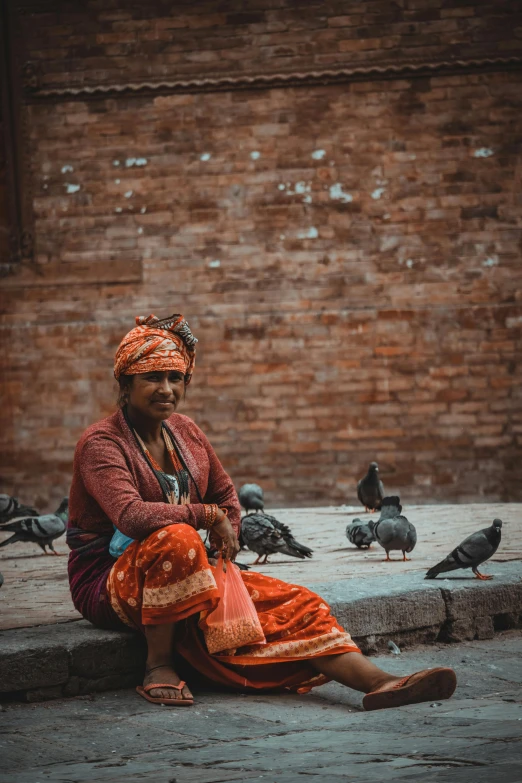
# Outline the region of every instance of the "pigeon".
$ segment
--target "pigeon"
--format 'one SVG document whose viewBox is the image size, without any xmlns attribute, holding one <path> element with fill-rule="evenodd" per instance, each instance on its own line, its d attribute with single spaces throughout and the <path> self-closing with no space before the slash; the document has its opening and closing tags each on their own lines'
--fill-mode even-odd
<svg viewBox="0 0 522 783">
<path fill-rule="evenodd" d="M 7 522 L 13 518 L 32 515 L 37 515 L 38 511 L 32 507 L 20 504 L 17 498 L 4 494 L 0 494 L 0 524 Z"/>
<path fill-rule="evenodd" d="M 259 512 L 255 512 L 242 517 L 242 531 L 243 539 L 250 550 L 258 554 L 255 564 L 264 556 L 263 563 L 267 563 L 269 555 L 277 553 L 288 555 L 302 559 L 312 556 L 312 550 L 297 543 L 293 537 L 288 527 L 274 518 Z"/>
<path fill-rule="evenodd" d="M 371 511 L 380 510 L 382 501 L 384 496 L 384 486 L 378 475 L 378 464 L 372 461 L 369 466 L 368 472 L 365 477 L 360 480 L 357 485 L 357 495 L 359 500 L 365 508 L 366 511 Z"/>
<path fill-rule="evenodd" d="M 460 544 L 442 561 L 430 569 L 426 574 L 425 579 L 434 579 L 438 574 L 460 569 L 471 568 L 477 579 L 488 580 L 493 576 L 481 574 L 477 567 L 492 557 L 496 552 L 501 540 L 502 521 L 496 517 L 490 527 L 485 528 L 470 535 Z"/>
<path fill-rule="evenodd" d="M 381 508 L 381 514 L 377 523 L 374 528 L 374 534 L 377 541 L 386 551 L 386 557 L 385 561 L 390 561 L 389 552 L 393 550 L 400 550 L 403 554 L 403 561 L 410 560 L 405 555 L 414 549 L 417 541 L 417 537 L 416 530 L 413 524 L 409 522 L 405 516 L 401 515 L 402 507 L 398 496 L 383 497 Z"/>
<path fill-rule="evenodd" d="M 46 550 L 46 545 L 56 555 L 52 542 L 65 532 L 68 519 L 68 498 L 64 498 L 55 513 L 37 516 L 30 516 L 18 519 L 1 527 L 0 531 L 12 531 L 14 535 L 0 543 L 0 547 L 19 541 L 30 541 L 38 544 L 45 554 L 49 554 Z"/>
<path fill-rule="evenodd" d="M 4 580 L 3 576 L 0 572 L 0 587 L 2 587 Z"/>
<path fill-rule="evenodd" d="M 256 484 L 252 483 L 250 484 L 244 484 L 239 490 L 238 497 L 241 504 L 247 513 L 252 510 L 257 511 L 264 511 L 264 500 L 262 488 Z"/>
<path fill-rule="evenodd" d="M 371 543 L 375 541 L 374 528 L 377 523 L 371 520 L 365 522 L 358 518 L 355 518 L 346 528 L 346 536 L 351 543 L 359 548 L 370 548 Z"/>
<path fill-rule="evenodd" d="M 313 555 L 313 550 L 306 546 L 298 543 L 294 537 L 290 529 L 286 524 L 281 522 L 271 515 L 264 513 L 264 515 L 282 535 L 287 547 L 294 552 L 294 556 L 302 558 L 311 558 Z M 287 553 L 292 554 L 292 551 Z"/>
</svg>

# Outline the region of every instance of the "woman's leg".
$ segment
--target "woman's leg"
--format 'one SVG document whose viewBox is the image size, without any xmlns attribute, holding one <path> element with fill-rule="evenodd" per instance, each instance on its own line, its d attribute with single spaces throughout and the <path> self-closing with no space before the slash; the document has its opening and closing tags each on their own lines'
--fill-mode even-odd
<svg viewBox="0 0 522 783">
<path fill-rule="evenodd" d="M 356 690 L 365 692 L 363 706 L 365 710 L 371 710 L 403 706 L 438 699 L 449 699 L 454 692 L 457 684 L 455 672 L 451 668 L 441 667 L 420 671 L 405 677 L 397 677 L 382 671 L 360 653 L 347 653 L 334 656 L 318 657 L 312 661 L 313 666 L 321 673 Z"/>
<path fill-rule="evenodd" d="M 173 653 L 174 623 L 168 623 L 161 625 L 144 625 L 144 632 L 147 643 L 148 649 L 144 682 L 144 686 L 156 682 L 178 685 L 181 680 L 171 665 Z M 188 686 L 184 686 L 181 692 L 175 689 L 161 688 L 151 690 L 150 695 L 155 698 L 168 698 L 172 699 L 193 698 Z"/>
<path fill-rule="evenodd" d="M 318 672 L 353 689 L 367 693 L 374 691 L 386 684 L 398 681 L 399 677 L 386 673 L 380 669 L 366 657 L 360 653 L 353 652 L 336 655 L 324 656 L 313 659 L 311 663 Z"/>
</svg>

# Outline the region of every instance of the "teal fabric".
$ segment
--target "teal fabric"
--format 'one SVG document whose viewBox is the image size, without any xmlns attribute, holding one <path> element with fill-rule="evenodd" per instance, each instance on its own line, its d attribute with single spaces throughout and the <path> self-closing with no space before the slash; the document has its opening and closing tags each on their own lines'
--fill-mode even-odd
<svg viewBox="0 0 522 783">
<path fill-rule="evenodd" d="M 110 542 L 109 551 L 112 556 L 116 558 L 122 555 L 125 550 L 134 540 L 120 532 L 116 527 L 114 527 L 115 533 L 114 533 Z"/>
</svg>

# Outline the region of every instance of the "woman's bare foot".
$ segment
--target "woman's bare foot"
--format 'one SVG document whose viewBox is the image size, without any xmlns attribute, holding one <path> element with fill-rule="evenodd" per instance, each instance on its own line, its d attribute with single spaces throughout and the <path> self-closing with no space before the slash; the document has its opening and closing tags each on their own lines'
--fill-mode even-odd
<svg viewBox="0 0 522 783">
<path fill-rule="evenodd" d="M 170 665 L 166 664 L 157 666 L 147 666 L 143 684 L 145 686 L 154 683 L 163 683 L 175 685 L 179 685 L 181 679 Z M 154 698 L 175 699 L 192 699 L 193 697 L 187 685 L 180 691 L 174 688 L 170 689 L 166 688 L 155 688 L 149 691 L 149 695 Z"/>
</svg>

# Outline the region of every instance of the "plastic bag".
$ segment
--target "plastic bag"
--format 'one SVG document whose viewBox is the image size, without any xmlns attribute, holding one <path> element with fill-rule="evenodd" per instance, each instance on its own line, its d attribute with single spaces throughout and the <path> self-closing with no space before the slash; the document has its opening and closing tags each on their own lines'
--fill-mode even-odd
<svg viewBox="0 0 522 783">
<path fill-rule="evenodd" d="M 243 581 L 238 567 L 232 561 L 227 561 L 225 570 L 222 556 L 220 556 L 215 571 L 216 584 L 220 594 L 220 602 L 214 611 L 206 617 L 203 623 L 203 630 L 208 650 L 211 654 L 252 644 L 261 643 L 267 643 L 254 605 Z"/>
</svg>

